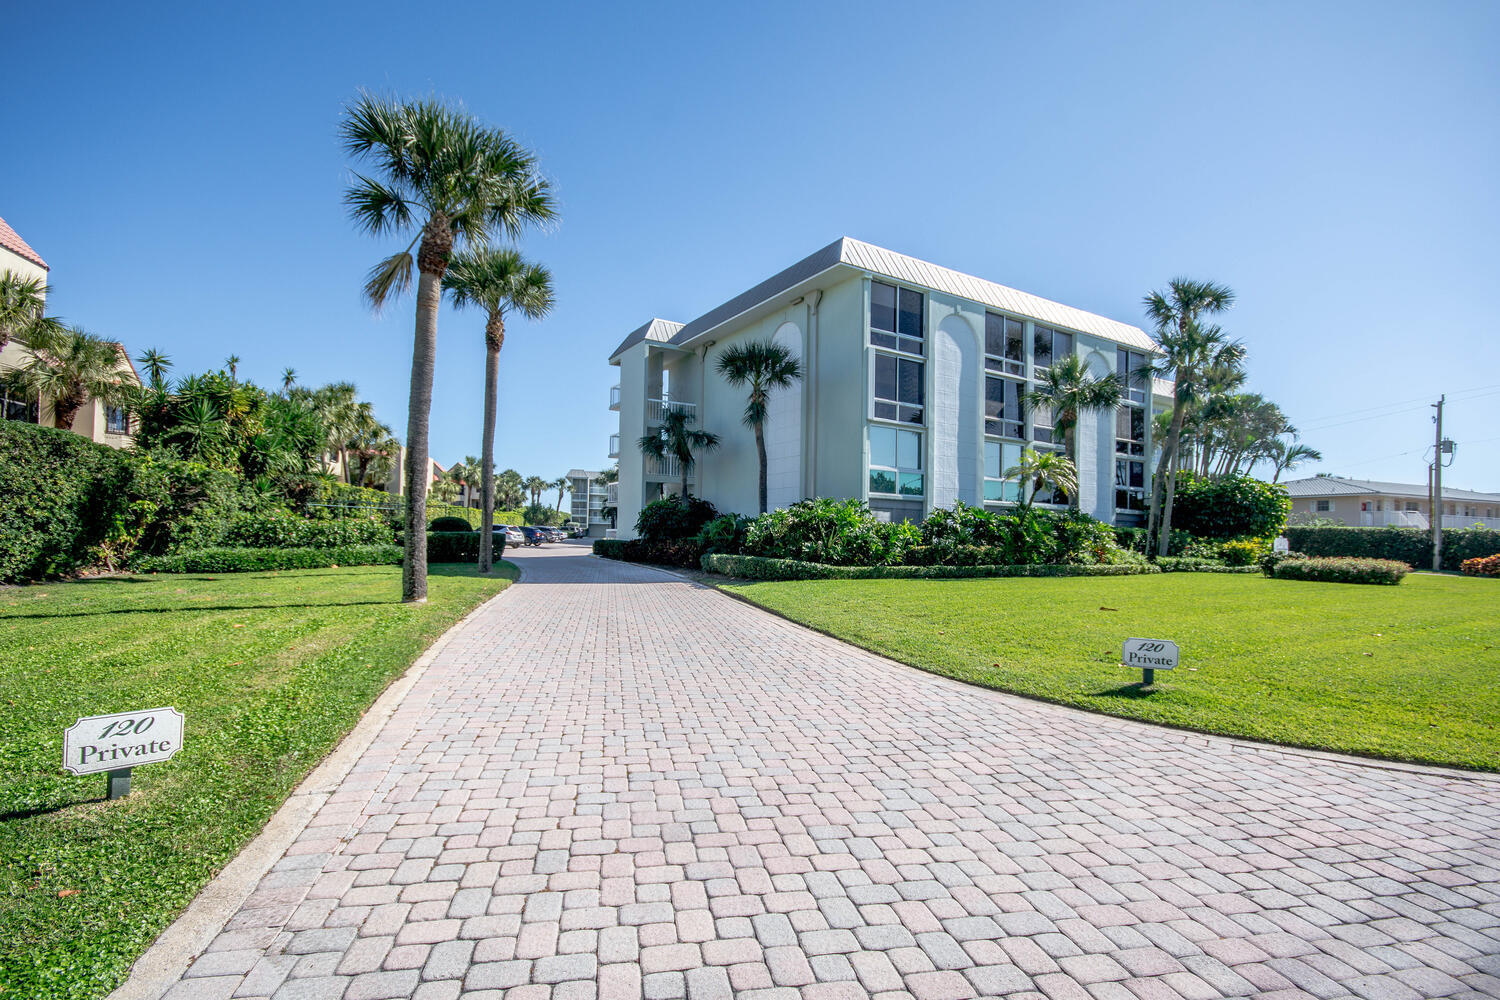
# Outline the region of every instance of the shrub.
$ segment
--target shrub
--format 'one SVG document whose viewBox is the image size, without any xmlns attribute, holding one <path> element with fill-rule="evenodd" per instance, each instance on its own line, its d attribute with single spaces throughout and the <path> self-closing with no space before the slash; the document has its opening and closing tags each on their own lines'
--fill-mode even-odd
<svg viewBox="0 0 1500 1000">
<path fill-rule="evenodd" d="M 595 539 L 592 545 L 593 554 L 606 558 L 620 560 L 624 558 L 624 550 L 625 540 L 619 539 Z"/>
<path fill-rule="evenodd" d="M 330 548 L 343 546 L 393 544 L 394 532 L 385 520 L 374 514 L 315 520 L 296 515 L 284 509 L 274 510 L 241 514 L 231 521 L 221 540 L 221 545 L 227 547 L 271 548 Z"/>
<path fill-rule="evenodd" d="M 402 549 L 393 545 L 347 546 L 333 548 L 211 548 L 181 551 L 175 554 L 158 556 L 142 555 L 133 560 L 134 571 L 146 573 L 220 573 L 322 568 L 365 565 L 400 565 L 403 556 Z"/>
<path fill-rule="evenodd" d="M 744 579 L 765 580 L 855 579 L 941 579 L 945 578 L 1107 576 L 1152 574 L 1160 571 L 1148 563 L 1128 565 L 1077 565 L 1055 564 L 1021 565 L 927 566 L 902 565 L 842 566 L 755 556 L 712 553 L 702 557 L 701 564 L 704 571 Z"/>
<path fill-rule="evenodd" d="M 1223 543 L 1219 549 L 1220 558 L 1228 565 L 1237 567 L 1250 566 L 1265 552 L 1268 546 L 1262 541 L 1258 539 L 1233 539 Z"/>
<path fill-rule="evenodd" d="M 1281 532 L 1291 508 L 1291 500 L 1284 486 L 1268 483 L 1243 475 L 1208 478 L 1180 471 L 1174 495 L 1172 525 L 1200 538 L 1223 539 L 1247 537 L 1274 537 Z"/>
<path fill-rule="evenodd" d="M 1266 577 L 1275 577 L 1275 568 L 1283 562 L 1290 560 L 1297 560 L 1309 558 L 1304 554 L 1296 551 L 1278 552 L 1273 551 L 1263 555 L 1259 561 L 1259 565 Z"/>
<path fill-rule="evenodd" d="M 1397 560 L 1369 559 L 1349 557 L 1311 557 L 1313 558 L 1283 560 L 1273 568 L 1273 578 L 1340 583 L 1397 585 L 1411 568 L 1405 563 Z"/>
<path fill-rule="evenodd" d="M 746 554 L 777 558 L 787 558 L 837 565 L 878 565 L 899 562 L 908 546 L 920 542 L 922 532 L 914 526 L 879 521 L 862 500 L 820 498 L 800 501 L 790 507 L 762 514 L 747 526 L 743 549 Z"/>
<path fill-rule="evenodd" d="M 1200 572 L 1223 573 L 1253 573 L 1260 572 L 1260 567 L 1253 565 L 1231 565 L 1221 560 L 1189 557 L 1158 557 L 1154 563 L 1164 572 Z"/>
<path fill-rule="evenodd" d="M 703 546 L 695 539 L 635 539 L 629 540 L 599 539 L 594 542 L 594 553 L 603 557 L 623 561 L 690 568 L 696 568 L 704 551 Z"/>
<path fill-rule="evenodd" d="M 457 531 L 429 531 L 427 537 L 428 563 L 477 563 L 481 536 L 478 532 L 466 530 Z M 503 536 L 495 536 L 494 541 L 494 557 L 498 559 L 504 550 Z"/>
<path fill-rule="evenodd" d="M 1492 556 L 1471 558 L 1464 561 L 1461 565 L 1461 572 L 1468 575 L 1481 576 L 1493 576 L 1500 577 L 1500 553 Z"/>
<path fill-rule="evenodd" d="M 434 532 L 444 533 L 467 532 L 476 530 L 469 519 L 462 517 L 450 515 L 445 515 L 432 520 L 428 527 L 429 533 Z"/>
<path fill-rule="evenodd" d="M 1143 553 L 1148 553 L 1148 544 L 1147 529 L 1143 527 L 1127 527 L 1121 526 L 1114 528 L 1117 544 L 1124 548 Z M 1170 534 L 1168 555 L 1176 556 L 1185 554 L 1185 550 L 1192 541 L 1192 536 L 1187 532 L 1175 527 Z M 1150 554 L 1155 554 L 1156 549 L 1150 548 Z"/>
<path fill-rule="evenodd" d="M 707 552 L 739 553 L 743 547 L 746 530 L 750 520 L 736 514 L 723 514 L 706 523 L 697 535 L 697 542 Z"/>
<path fill-rule="evenodd" d="M 550 525 L 560 522 L 564 516 L 559 510 L 542 503 L 536 503 L 527 506 L 521 513 L 521 523 L 528 525 Z"/>
<path fill-rule="evenodd" d="M 1406 527 L 1289 526 L 1285 532 L 1293 549 L 1314 556 L 1348 556 L 1399 560 L 1417 568 L 1429 568 L 1432 561 L 1431 535 L 1427 530 Z M 1500 551 L 1500 530 L 1483 526 L 1444 531 L 1442 569 L 1458 572 L 1466 559 L 1484 557 Z"/>
<path fill-rule="evenodd" d="M 685 498 L 674 495 L 653 501 L 642 508 L 635 523 L 635 530 L 640 538 L 649 540 L 688 539 L 695 538 L 706 523 L 718 516 L 716 508 L 706 500 L 689 495 Z"/>
</svg>

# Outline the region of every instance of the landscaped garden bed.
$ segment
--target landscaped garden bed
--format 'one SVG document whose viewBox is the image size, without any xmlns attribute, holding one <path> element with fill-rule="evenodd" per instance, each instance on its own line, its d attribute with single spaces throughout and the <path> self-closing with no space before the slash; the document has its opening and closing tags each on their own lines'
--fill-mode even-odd
<svg viewBox="0 0 1500 1000">
<path fill-rule="evenodd" d="M 427 604 L 400 604 L 399 568 L 393 566 L 224 575 L 121 576 L 0 589 L 0 699 L 6 707 L 0 737 L 0 997 L 33 1000 L 102 997 L 121 980 L 135 958 L 228 860 L 257 833 L 301 779 L 335 746 L 384 688 L 448 627 L 515 577 L 514 567 L 503 562 L 493 578 L 479 577 L 471 566 L 432 566 Z M 170 762 L 137 768 L 128 798 L 104 802 L 105 775 L 69 776 L 60 765 L 62 732 L 79 717 L 168 705 L 186 716 L 184 747 Z"/>
</svg>

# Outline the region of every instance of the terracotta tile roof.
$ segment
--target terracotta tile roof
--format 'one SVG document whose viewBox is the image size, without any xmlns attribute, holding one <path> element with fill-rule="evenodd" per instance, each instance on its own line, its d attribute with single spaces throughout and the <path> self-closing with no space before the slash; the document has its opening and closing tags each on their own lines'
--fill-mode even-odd
<svg viewBox="0 0 1500 1000">
<path fill-rule="evenodd" d="M 14 230 L 4 219 L 0 217 L 0 247 L 12 252 L 45 269 L 51 270 L 46 263 Z"/>
</svg>

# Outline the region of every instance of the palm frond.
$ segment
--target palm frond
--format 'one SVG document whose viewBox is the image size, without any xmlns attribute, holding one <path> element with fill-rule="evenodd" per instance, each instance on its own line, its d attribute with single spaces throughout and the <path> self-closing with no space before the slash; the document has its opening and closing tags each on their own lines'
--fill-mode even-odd
<svg viewBox="0 0 1500 1000">
<path fill-rule="evenodd" d="M 414 259 L 409 251 L 403 251 L 389 257 L 375 265 L 369 273 L 364 289 L 365 297 L 377 310 L 404 293 L 410 286 L 415 265 Z"/>
</svg>

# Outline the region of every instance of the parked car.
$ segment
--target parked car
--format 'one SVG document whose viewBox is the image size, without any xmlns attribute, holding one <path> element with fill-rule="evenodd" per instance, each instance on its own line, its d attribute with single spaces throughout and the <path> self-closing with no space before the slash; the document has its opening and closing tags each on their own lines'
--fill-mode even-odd
<svg viewBox="0 0 1500 1000">
<path fill-rule="evenodd" d="M 520 529 L 523 533 L 527 543 L 535 546 L 539 546 L 545 541 L 550 541 L 549 537 L 545 535 L 543 529 L 535 526 L 524 526 Z"/>
<path fill-rule="evenodd" d="M 520 528 L 507 525 L 495 525 L 493 529 L 495 534 L 503 535 L 505 545 L 514 548 L 527 544 L 527 539 Z"/>
<path fill-rule="evenodd" d="M 559 527 L 548 527 L 544 529 L 550 537 L 551 541 L 558 542 L 565 540 L 567 536 L 565 532 Z"/>
</svg>

